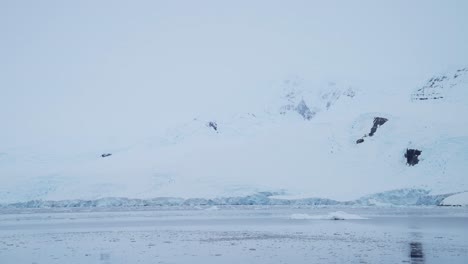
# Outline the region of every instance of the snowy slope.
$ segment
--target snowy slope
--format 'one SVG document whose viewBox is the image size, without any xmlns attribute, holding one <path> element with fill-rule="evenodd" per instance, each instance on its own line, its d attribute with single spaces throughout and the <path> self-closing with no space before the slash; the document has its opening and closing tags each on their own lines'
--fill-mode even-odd
<svg viewBox="0 0 468 264">
<path fill-rule="evenodd" d="M 444 199 L 441 204 L 443 205 L 450 206 L 468 206 L 468 192 L 464 192 L 456 194 L 455 194 Z"/>
<path fill-rule="evenodd" d="M 215 113 L 209 117 L 197 117 L 183 124 L 169 128 L 165 133 L 141 140 L 135 139 L 136 144 L 100 149 L 91 147 L 68 153 L 43 148 L 3 150 L 0 154 L 0 172 L 3 182 L 0 188 L 0 204 L 34 200 L 98 199 L 105 197 L 153 198 L 158 197 L 203 198 L 246 196 L 266 191 L 280 193 L 283 199 L 317 197 L 345 201 L 355 200 L 370 194 L 406 188 L 425 189 L 431 195 L 454 193 L 468 190 L 468 180 L 464 174 L 468 169 L 468 127 L 465 117 L 468 113 L 468 68 L 461 68 L 444 74 L 430 77 L 418 87 L 387 90 L 377 88 L 355 87 L 349 84 L 308 80 L 296 77 L 276 85 L 277 91 L 265 95 L 265 105 L 261 104 L 257 112 L 247 112 L 242 109 L 236 114 Z M 420 150 L 419 163 L 409 166 L 404 154 L 408 148 Z M 386 119 L 382 125 L 375 123 L 376 118 Z M 108 152 L 113 155 L 104 158 L 99 155 Z"/>
</svg>

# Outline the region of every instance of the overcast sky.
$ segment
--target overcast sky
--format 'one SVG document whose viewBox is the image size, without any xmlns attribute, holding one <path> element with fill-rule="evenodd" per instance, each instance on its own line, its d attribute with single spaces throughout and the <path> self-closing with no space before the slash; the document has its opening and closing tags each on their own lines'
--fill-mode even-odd
<svg viewBox="0 0 468 264">
<path fill-rule="evenodd" d="M 353 83 L 366 88 L 377 87 L 391 89 L 416 86 L 433 74 L 451 68 L 468 64 L 468 1 L 405 1 L 271 1 L 188 1 L 83 1 L 22 1 L 0 0 L 0 150 L 39 144 L 76 144 L 106 141 L 124 145 L 137 139 L 147 137 L 174 123 L 200 115 L 208 116 L 213 113 L 222 111 L 243 112 L 261 96 L 269 92 L 273 84 L 292 75 Z"/>
</svg>

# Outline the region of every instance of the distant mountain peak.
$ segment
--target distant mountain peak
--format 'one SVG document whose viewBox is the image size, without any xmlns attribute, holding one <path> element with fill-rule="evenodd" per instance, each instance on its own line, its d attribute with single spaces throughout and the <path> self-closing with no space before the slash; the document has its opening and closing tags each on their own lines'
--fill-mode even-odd
<svg viewBox="0 0 468 264">
<path fill-rule="evenodd" d="M 299 114 L 306 120 L 310 120 L 318 114 L 318 112 L 328 110 L 342 98 L 354 98 L 356 95 L 356 91 L 350 87 L 345 88 L 334 82 L 328 82 L 327 84 L 305 85 L 303 80 L 299 78 L 295 78 L 284 81 L 283 85 L 284 94 L 283 96 L 285 103 L 280 108 L 280 114 L 284 115 L 289 112 L 294 112 Z"/>
</svg>

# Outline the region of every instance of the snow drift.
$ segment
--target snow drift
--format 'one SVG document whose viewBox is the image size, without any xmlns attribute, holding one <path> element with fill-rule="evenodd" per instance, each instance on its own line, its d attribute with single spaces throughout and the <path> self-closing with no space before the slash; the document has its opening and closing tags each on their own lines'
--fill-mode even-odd
<svg viewBox="0 0 468 264">
<path fill-rule="evenodd" d="M 449 196 L 442 201 L 441 204 L 441 205 L 450 206 L 468 206 L 468 192 L 463 192 L 461 193 L 460 193 Z"/>
</svg>

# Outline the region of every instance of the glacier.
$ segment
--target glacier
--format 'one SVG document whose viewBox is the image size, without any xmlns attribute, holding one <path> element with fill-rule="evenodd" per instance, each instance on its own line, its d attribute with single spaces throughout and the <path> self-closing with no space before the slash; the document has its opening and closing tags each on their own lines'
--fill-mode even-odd
<svg viewBox="0 0 468 264">
<path fill-rule="evenodd" d="M 191 198 L 187 199 L 172 197 L 162 197 L 150 199 L 136 199 L 113 197 L 109 197 L 92 200 L 82 200 L 78 199 L 74 200 L 49 201 L 37 200 L 7 204 L 0 204 L 0 208 L 8 209 L 17 208 L 108 208 L 117 207 L 128 208 L 151 207 L 183 207 L 210 206 L 206 209 L 215 208 L 220 205 L 225 206 L 249 205 L 264 206 L 383 206 L 387 207 L 402 206 L 436 206 L 448 204 L 445 199 L 455 194 L 430 195 L 430 191 L 419 189 L 402 189 L 369 195 L 353 201 L 338 201 L 329 199 L 317 198 L 289 199 L 280 198 L 282 193 L 263 192 L 252 195 L 241 197 L 223 197 L 211 199 L 201 198 Z"/>
<path fill-rule="evenodd" d="M 90 148 L 83 151 L 64 153 L 44 148 L 3 150 L 0 156 L 0 175 L 4 175 L 0 189 L 0 204 L 30 207 L 133 206 L 168 204 L 297 204 L 438 205 L 447 195 L 468 191 L 468 181 L 462 172 L 468 171 L 468 128 L 462 117 L 468 115 L 468 68 L 460 67 L 421 81 L 419 86 L 392 90 L 378 89 L 367 89 L 344 83 L 328 82 L 296 77 L 274 84 L 273 92 L 267 94 L 258 110 L 210 117 L 198 116 L 187 122 L 168 128 L 162 133 L 130 145 L 118 145 L 106 149 Z M 409 148 L 419 152 L 418 164 L 407 164 L 406 152 Z M 280 195 L 285 199 L 275 199 L 273 194 Z M 102 153 L 112 154 L 102 159 Z M 293 200 L 287 197 L 302 197 Z"/>
</svg>

